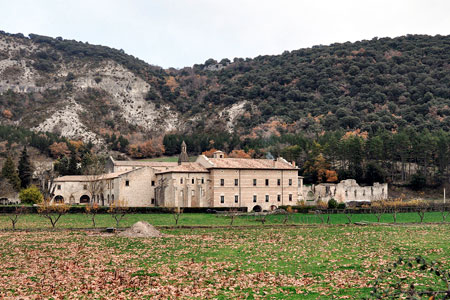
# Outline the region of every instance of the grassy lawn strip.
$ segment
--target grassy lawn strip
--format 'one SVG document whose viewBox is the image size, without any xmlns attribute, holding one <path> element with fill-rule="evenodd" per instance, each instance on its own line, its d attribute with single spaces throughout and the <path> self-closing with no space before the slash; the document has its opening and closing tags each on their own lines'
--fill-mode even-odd
<svg viewBox="0 0 450 300">
<path fill-rule="evenodd" d="M 226 226 L 230 224 L 230 218 L 220 215 L 195 213 L 181 214 L 179 225 L 183 226 Z M 146 221 L 155 226 L 171 226 L 175 225 L 174 217 L 170 214 L 128 214 L 120 224 L 121 227 L 128 227 L 139 221 Z M 92 224 L 88 217 L 83 214 L 68 214 L 63 216 L 56 226 L 59 228 L 91 228 Z M 18 229 L 51 228 L 49 221 L 36 214 L 29 214 L 21 216 L 16 226 Z M 286 224 L 321 224 L 320 218 L 314 215 L 308 214 L 292 214 Z M 260 226 L 261 224 L 258 217 L 252 216 L 242 216 L 236 218 L 232 224 L 236 226 Z M 397 223 L 420 223 L 420 218 L 417 213 L 399 213 L 397 216 Z M 107 214 L 99 214 L 96 218 L 97 227 L 115 227 L 115 223 L 112 217 Z M 363 221 L 377 223 L 376 215 L 370 214 L 355 214 L 351 218 L 352 222 L 359 222 Z M 431 223 L 437 223 L 442 222 L 442 217 L 440 212 L 426 212 L 424 222 Z M 269 215 L 266 219 L 265 225 L 278 224 L 283 224 L 284 219 L 284 215 Z M 348 223 L 347 217 L 343 214 L 330 215 L 330 224 L 344 224 Z M 7 215 L 0 215 L 0 229 L 11 229 L 11 223 Z M 391 214 L 384 214 L 381 219 L 381 223 L 393 223 L 393 218 Z"/>
</svg>

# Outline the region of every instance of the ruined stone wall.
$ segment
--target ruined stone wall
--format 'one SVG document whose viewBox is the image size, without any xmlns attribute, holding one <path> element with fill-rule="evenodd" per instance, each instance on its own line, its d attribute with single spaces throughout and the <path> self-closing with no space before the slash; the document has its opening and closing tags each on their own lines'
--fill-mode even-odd
<svg viewBox="0 0 450 300">
<path fill-rule="evenodd" d="M 344 180 L 337 184 L 322 184 L 307 186 L 305 186 L 301 189 L 299 189 L 300 199 L 305 201 L 308 204 L 312 205 L 316 204 L 319 200 L 326 202 L 328 202 L 331 198 L 343 203 L 354 201 L 372 201 L 388 199 L 388 185 L 376 183 L 372 186 L 359 186 L 355 179 L 347 179 L 349 180 Z"/>
</svg>

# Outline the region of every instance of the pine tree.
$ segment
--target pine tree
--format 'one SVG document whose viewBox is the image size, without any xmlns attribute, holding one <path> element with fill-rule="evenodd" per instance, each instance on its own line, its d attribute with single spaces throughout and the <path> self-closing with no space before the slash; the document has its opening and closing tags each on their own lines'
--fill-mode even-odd
<svg viewBox="0 0 450 300">
<path fill-rule="evenodd" d="M 75 151 L 76 150 L 72 150 L 71 152 L 71 156 L 69 162 L 68 171 L 70 175 L 80 175 L 80 171 L 78 167 L 78 162 L 77 155 Z"/>
<path fill-rule="evenodd" d="M 2 171 L 2 176 L 7 179 L 16 191 L 20 191 L 19 190 L 21 186 L 21 182 L 13 161 L 11 157 L 9 156 L 8 156 L 3 166 Z"/>
<path fill-rule="evenodd" d="M 31 183 L 33 170 L 31 165 L 26 146 L 25 146 L 22 152 L 19 162 L 18 169 L 18 173 L 21 183 L 21 187 L 23 188 L 27 188 Z"/>
</svg>

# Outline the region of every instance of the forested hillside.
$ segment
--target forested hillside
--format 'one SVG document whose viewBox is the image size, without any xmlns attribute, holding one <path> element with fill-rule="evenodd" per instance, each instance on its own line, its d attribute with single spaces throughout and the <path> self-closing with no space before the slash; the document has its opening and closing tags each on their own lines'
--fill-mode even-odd
<svg viewBox="0 0 450 300">
<path fill-rule="evenodd" d="M 52 38 L 33 34 L 28 37 L 0 32 L 0 92 L 1 152 L 5 154 L 16 145 L 32 145 L 48 156 L 62 160 L 82 160 L 83 155 L 77 153 L 80 140 L 84 145 L 81 149 L 102 153 L 123 153 L 132 158 L 142 158 L 178 154 L 181 140 L 185 139 L 193 155 L 214 148 L 236 153 L 247 156 L 263 157 L 269 152 L 297 161 L 308 182 L 329 181 L 355 177 L 359 182 L 388 181 L 408 183 L 413 181 L 437 185 L 448 180 L 450 112 L 450 36 L 409 35 L 396 38 L 382 38 L 301 49 L 272 56 L 261 56 L 251 59 L 223 59 L 218 62 L 212 59 L 189 68 L 163 70 L 116 49 L 59 38 Z"/>
</svg>

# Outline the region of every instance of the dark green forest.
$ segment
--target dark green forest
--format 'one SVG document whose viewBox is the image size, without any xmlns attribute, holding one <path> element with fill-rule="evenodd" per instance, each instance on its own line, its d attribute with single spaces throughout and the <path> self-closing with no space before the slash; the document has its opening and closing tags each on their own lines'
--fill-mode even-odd
<svg viewBox="0 0 450 300">
<path fill-rule="evenodd" d="M 192 111 L 206 109 L 209 103 L 216 105 L 229 105 L 245 100 L 249 102 L 246 108 L 252 116 L 240 118 L 239 129 L 245 132 L 273 117 L 278 117 L 288 123 L 296 122 L 299 130 L 316 133 L 323 130 L 327 131 L 341 129 L 348 130 L 359 129 L 372 133 L 381 129 L 392 130 L 409 127 L 419 130 L 448 130 L 450 125 L 450 36 L 440 36 L 409 35 L 396 38 L 380 38 L 352 43 L 335 44 L 328 46 L 320 46 L 288 52 L 275 56 L 261 56 L 254 59 L 234 59 L 233 63 L 218 72 L 204 71 L 204 65 L 194 65 L 194 73 L 206 76 L 211 82 L 191 89 L 191 77 L 185 69 L 180 71 L 179 79 L 182 89 L 189 90 L 190 99 L 196 99 L 190 103 Z"/>
</svg>

